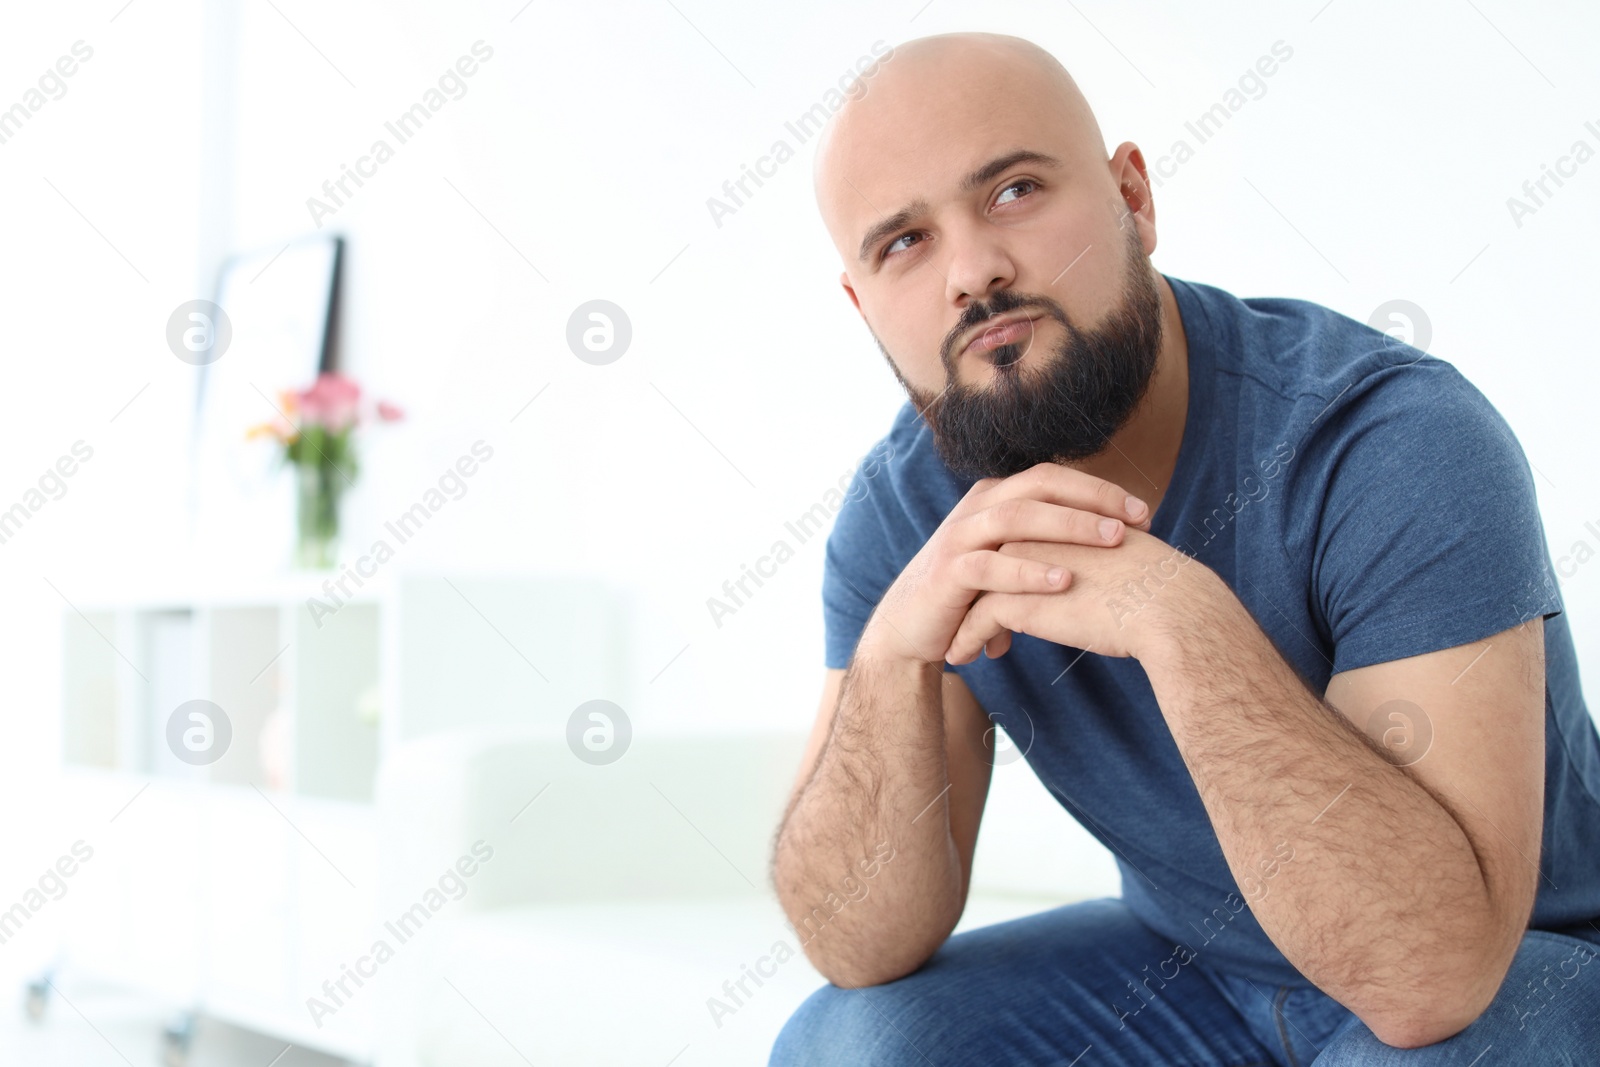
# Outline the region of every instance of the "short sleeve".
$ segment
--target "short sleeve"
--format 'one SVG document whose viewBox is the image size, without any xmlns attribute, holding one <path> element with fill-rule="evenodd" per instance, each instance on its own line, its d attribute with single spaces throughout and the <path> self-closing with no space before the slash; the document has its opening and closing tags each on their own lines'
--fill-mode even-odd
<svg viewBox="0 0 1600 1067">
<path fill-rule="evenodd" d="M 831 669 L 848 667 L 858 640 L 878 602 L 901 570 L 893 551 L 883 510 L 894 505 L 889 498 L 893 491 L 886 478 L 878 477 L 883 447 L 881 443 L 854 473 L 825 545 L 822 590 L 824 626 L 825 666 Z"/>
<path fill-rule="evenodd" d="M 1322 436 L 1319 461 L 1329 473 L 1316 531 L 1313 588 L 1334 652 L 1333 673 L 1470 643 L 1562 610 L 1528 463 L 1509 426 L 1490 402 L 1449 363 L 1431 358 L 1402 369 L 1388 368 L 1331 418 Z"/>
</svg>

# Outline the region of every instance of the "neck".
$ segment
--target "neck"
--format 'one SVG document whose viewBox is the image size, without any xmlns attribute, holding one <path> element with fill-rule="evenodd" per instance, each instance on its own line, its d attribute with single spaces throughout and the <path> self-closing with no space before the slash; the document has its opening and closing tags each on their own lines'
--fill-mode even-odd
<svg viewBox="0 0 1600 1067">
<path fill-rule="evenodd" d="M 1145 396 L 1126 423 L 1114 434 L 1102 454 L 1072 466 L 1114 483 L 1144 500 L 1154 514 L 1169 485 L 1177 460 L 1188 414 L 1188 352 L 1186 336 L 1176 299 L 1168 282 L 1157 271 L 1155 279 L 1162 300 L 1163 337 L 1154 372 Z"/>
</svg>

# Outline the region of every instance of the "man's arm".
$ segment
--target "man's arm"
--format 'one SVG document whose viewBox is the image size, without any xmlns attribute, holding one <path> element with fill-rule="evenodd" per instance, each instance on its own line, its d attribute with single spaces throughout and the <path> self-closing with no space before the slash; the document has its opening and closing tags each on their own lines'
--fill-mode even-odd
<svg viewBox="0 0 1600 1067">
<path fill-rule="evenodd" d="M 1430 1044 L 1462 1030 L 1488 1007 L 1504 978 L 1530 916 L 1537 887 L 1543 804 L 1544 720 L 1543 626 L 1538 618 L 1478 643 L 1335 674 L 1323 700 L 1313 694 L 1219 577 L 1202 570 L 1210 595 L 1191 601 L 1142 662 L 1164 715 L 1207 809 L 1227 861 L 1240 885 L 1272 880 L 1251 910 L 1283 954 L 1322 990 L 1354 1011 L 1384 1043 L 1404 1048 Z M 1373 715 L 1394 729 L 1431 727 L 1431 745 L 1401 767 L 1362 731 Z M 1293 861 L 1277 862 L 1276 850 L 1286 840 Z"/>
<path fill-rule="evenodd" d="M 826 691 L 810 749 L 775 845 L 773 873 L 778 896 L 810 959 L 835 985 L 873 985 L 900 977 L 923 964 L 952 931 L 963 909 L 990 766 L 983 742 L 990 723 L 965 685 L 943 662 L 952 637 L 979 595 L 1056 591 L 1073 587 L 1074 570 L 1002 554 L 999 545 L 1022 537 L 1054 543 L 1112 547 L 1150 522 L 1148 509 L 1112 483 L 1047 462 L 1006 479 L 983 479 L 973 486 L 879 598 L 860 634 L 849 669 L 838 680 L 837 699 Z"/>
<path fill-rule="evenodd" d="M 848 671 L 830 669 L 812 738 L 780 832 L 773 875 L 786 911 L 808 959 L 834 984 L 844 987 L 880 984 L 915 970 L 945 941 L 962 913 L 991 769 L 983 748 L 988 719 L 960 677 L 936 664 L 877 657 L 870 648 L 858 649 Z"/>
</svg>

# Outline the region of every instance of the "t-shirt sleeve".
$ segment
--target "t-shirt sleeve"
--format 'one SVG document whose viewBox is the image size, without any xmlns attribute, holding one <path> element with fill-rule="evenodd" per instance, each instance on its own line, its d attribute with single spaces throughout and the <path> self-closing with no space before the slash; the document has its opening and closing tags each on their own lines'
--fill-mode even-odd
<svg viewBox="0 0 1600 1067">
<path fill-rule="evenodd" d="M 1329 472 L 1315 537 L 1313 589 L 1334 650 L 1333 673 L 1475 642 L 1533 619 L 1559 614 L 1562 604 L 1550 560 L 1530 467 L 1508 424 L 1486 398 L 1448 363 L 1428 360 L 1403 370 L 1409 377 L 1390 377 L 1338 411 L 1323 434 L 1322 462 Z"/>
<path fill-rule="evenodd" d="M 854 473 L 825 545 L 822 591 L 826 667 L 843 669 L 849 665 L 858 640 L 874 608 L 902 569 L 894 557 L 884 511 L 893 506 L 890 481 L 882 476 L 882 442 Z"/>
</svg>

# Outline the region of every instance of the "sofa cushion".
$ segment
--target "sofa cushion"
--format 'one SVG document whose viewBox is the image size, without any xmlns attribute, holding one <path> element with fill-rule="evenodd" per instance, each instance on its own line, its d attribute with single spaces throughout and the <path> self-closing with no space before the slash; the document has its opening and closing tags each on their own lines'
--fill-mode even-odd
<svg viewBox="0 0 1600 1067">
<path fill-rule="evenodd" d="M 774 900 L 733 897 L 676 902 L 617 901 L 598 904 L 521 907 L 463 914 L 432 930 L 411 1028 L 417 1036 L 417 1063 L 436 1067 L 467 1063 L 487 1067 L 635 1064 L 761 1065 L 787 1018 L 824 980 L 810 964 Z M 1028 914 L 1065 902 L 1058 899 L 973 896 L 958 931 Z M 848 906 L 871 906 L 868 897 Z"/>
</svg>

